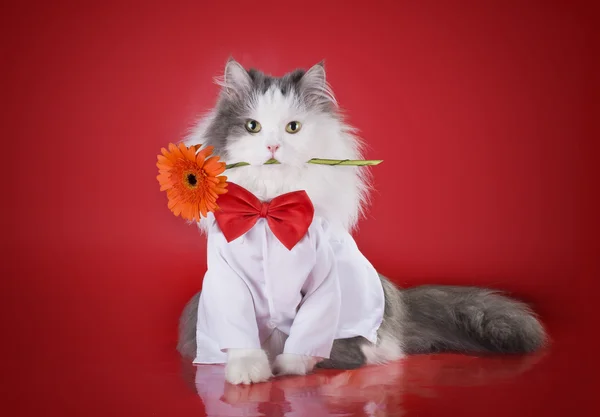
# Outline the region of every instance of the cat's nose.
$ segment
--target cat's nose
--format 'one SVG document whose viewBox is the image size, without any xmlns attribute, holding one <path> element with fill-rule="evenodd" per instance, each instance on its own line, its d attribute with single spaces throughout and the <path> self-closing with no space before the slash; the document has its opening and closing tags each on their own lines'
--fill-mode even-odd
<svg viewBox="0 0 600 417">
<path fill-rule="evenodd" d="M 271 153 L 275 153 L 280 147 L 280 145 L 267 145 L 267 148 Z"/>
</svg>

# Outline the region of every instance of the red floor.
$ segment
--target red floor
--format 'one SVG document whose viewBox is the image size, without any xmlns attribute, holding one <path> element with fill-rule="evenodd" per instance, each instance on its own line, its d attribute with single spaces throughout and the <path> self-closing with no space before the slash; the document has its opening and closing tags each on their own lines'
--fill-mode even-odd
<svg viewBox="0 0 600 417">
<path fill-rule="evenodd" d="M 223 384 L 223 368 L 218 366 L 198 367 L 195 371 L 195 388 L 202 401 L 206 415 L 215 416 L 241 416 L 254 415 L 277 416 L 398 416 L 402 415 L 479 416 L 533 415 L 537 416 L 562 415 L 573 412 L 582 411 L 579 405 L 566 404 L 563 400 L 548 398 L 554 389 L 551 384 L 559 386 L 561 382 L 552 377 L 558 364 L 539 355 L 522 358 L 493 358 L 485 359 L 446 355 L 411 358 L 385 366 L 369 367 L 361 370 L 340 372 L 323 372 L 303 378 L 282 378 L 266 384 L 239 387 Z"/>
<path fill-rule="evenodd" d="M 200 417 L 205 414 L 258 416 L 395 415 L 418 416 L 599 416 L 598 320 L 600 308 L 598 169 L 597 67 L 592 2 L 576 1 L 512 2 L 376 1 L 342 2 L 324 1 L 116 1 L 88 2 L 4 1 L 0 7 L 2 182 L 0 226 L 0 416 L 111 416 Z M 428 283 L 474 285 L 503 289 L 533 304 L 549 328 L 554 344 L 543 354 L 519 358 L 471 358 L 446 355 L 409 358 L 396 364 L 344 373 L 320 373 L 303 378 L 286 378 L 251 387 L 224 386 L 220 369 L 183 366 L 175 351 L 177 318 L 185 302 L 200 286 L 205 267 L 205 246 L 196 229 L 170 214 L 157 182 L 156 155 L 165 144 L 180 139 L 197 115 L 213 105 L 218 88 L 211 82 L 231 54 L 243 64 L 278 74 L 325 59 L 329 80 L 349 118 L 369 145 L 366 158 L 386 160 L 373 170 L 376 193 L 355 237 L 360 248 L 377 269 L 404 287 Z"/>
<path fill-rule="evenodd" d="M 222 366 L 196 367 L 181 364 L 175 354 L 165 352 L 162 357 L 141 355 L 130 359 L 118 356 L 84 360 L 74 355 L 36 364 L 34 373 L 21 375 L 22 381 L 11 379 L 8 383 L 22 382 L 21 392 L 13 393 L 3 406 L 14 415 L 25 416 L 205 416 L 482 416 L 595 416 L 599 410 L 596 393 L 597 373 L 586 369 L 578 352 L 559 342 L 550 352 L 524 357 L 475 358 L 455 355 L 422 356 L 409 358 L 392 364 L 342 372 L 321 372 L 305 377 L 289 377 L 251 386 L 234 386 L 224 383 Z"/>
<path fill-rule="evenodd" d="M 171 265 L 160 257 L 153 259 L 143 256 L 124 258 L 107 250 L 98 254 L 48 252 L 46 256 L 34 255 L 13 266 L 15 274 L 30 283 L 18 300 L 8 300 L 2 307 L 11 315 L 2 318 L 7 323 L 3 357 L 3 408 L 10 412 L 3 415 L 34 416 L 162 416 L 168 417 L 201 416 L 360 416 L 364 415 L 447 416 L 596 416 L 598 411 L 598 374 L 597 346 L 591 341 L 596 331 L 586 316 L 572 317 L 570 311 L 591 311 L 592 305 L 570 305 L 562 318 L 559 312 L 560 300 L 538 299 L 536 305 L 545 315 L 553 341 L 548 351 L 529 356 L 477 358 L 457 355 L 431 355 L 410 357 L 392 364 L 345 372 L 321 371 L 306 377 L 287 377 L 249 387 L 225 385 L 222 366 L 195 367 L 181 361 L 174 349 L 176 320 L 179 310 L 193 289 L 197 270 L 183 256 L 181 264 Z M 168 285 L 169 281 L 189 284 L 186 291 Z M 52 281 L 53 285 L 43 289 L 36 282 L 41 279 Z M 145 286 L 131 282 L 130 277 L 143 278 Z M 78 286 L 75 294 L 69 286 Z M 177 260 L 182 254 L 172 254 Z"/>
</svg>

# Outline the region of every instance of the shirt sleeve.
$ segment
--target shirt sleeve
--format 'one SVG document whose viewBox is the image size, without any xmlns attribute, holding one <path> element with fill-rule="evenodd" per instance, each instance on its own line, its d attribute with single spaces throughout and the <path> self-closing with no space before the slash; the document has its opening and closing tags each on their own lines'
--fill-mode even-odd
<svg viewBox="0 0 600 417">
<path fill-rule="evenodd" d="M 231 348 L 260 349 L 260 339 L 252 295 L 246 283 L 229 264 L 220 246 L 220 240 L 209 238 L 207 255 L 208 269 L 203 284 L 201 296 L 206 306 L 207 317 L 205 322 L 210 335 L 217 343 L 221 352 Z"/>
<path fill-rule="evenodd" d="M 291 327 L 289 336 L 285 344 L 284 353 L 288 353 L 323 358 L 329 358 L 337 329 L 341 303 L 341 296 L 336 263 L 333 251 L 327 239 L 321 234 L 317 233 L 316 240 L 316 263 L 303 288 L 304 296 Z"/>
<path fill-rule="evenodd" d="M 342 301 L 340 311 L 340 316 L 336 338 L 348 338 L 360 335 L 374 344 L 377 340 L 377 332 L 382 322 L 385 306 L 385 299 L 380 277 L 376 270 L 373 266 L 361 252 L 353 238 L 348 232 L 344 232 L 330 241 L 336 260 L 340 284 L 341 297 Z"/>
</svg>

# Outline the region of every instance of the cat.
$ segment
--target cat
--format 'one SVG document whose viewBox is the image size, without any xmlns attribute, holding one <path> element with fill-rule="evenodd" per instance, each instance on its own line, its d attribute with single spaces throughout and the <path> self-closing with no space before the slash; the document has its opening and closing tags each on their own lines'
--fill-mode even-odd
<svg viewBox="0 0 600 417">
<path fill-rule="evenodd" d="M 296 190 L 305 190 L 314 204 L 316 214 L 328 220 L 334 229 L 347 233 L 353 230 L 368 204 L 370 177 L 367 169 L 351 167 L 329 167 L 306 164 L 310 158 L 361 159 L 363 146 L 354 129 L 346 123 L 326 77 L 324 63 L 318 63 L 307 70 L 297 69 L 281 77 L 273 77 L 255 69 L 246 69 L 231 57 L 226 64 L 223 77 L 216 79 L 221 88 L 216 107 L 202 118 L 184 141 L 187 145 L 198 144 L 214 146 L 216 154 L 229 163 L 243 161 L 251 165 L 226 171 L 229 180 L 246 188 L 262 200 L 267 201 L 281 194 Z M 276 331 L 263 350 L 249 349 L 230 350 L 227 355 L 226 378 L 232 384 L 261 382 L 271 378 L 273 369 L 278 374 L 306 374 L 316 368 L 354 369 L 367 364 L 380 364 L 395 360 L 404 355 L 441 352 L 526 354 L 541 349 L 548 341 L 544 327 L 530 307 L 497 291 L 473 287 L 429 285 L 404 290 L 397 287 L 388 279 L 379 275 L 384 297 L 383 317 L 374 343 L 361 336 L 334 340 L 329 358 L 324 359 L 290 354 L 277 356 L 274 364 L 269 363 L 267 352 L 278 349 L 286 336 Z M 185 305 L 179 324 L 178 350 L 183 357 L 193 358 L 196 353 L 196 327 L 200 292 Z M 271 158 L 278 159 L 279 165 L 262 165 Z"/>
</svg>

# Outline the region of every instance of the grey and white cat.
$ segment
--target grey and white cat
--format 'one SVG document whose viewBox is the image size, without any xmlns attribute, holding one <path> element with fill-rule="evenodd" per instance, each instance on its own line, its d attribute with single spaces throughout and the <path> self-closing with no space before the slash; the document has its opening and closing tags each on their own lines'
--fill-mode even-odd
<svg viewBox="0 0 600 417">
<path fill-rule="evenodd" d="M 366 205 L 369 187 L 365 168 L 327 167 L 305 164 L 309 158 L 361 159 L 361 144 L 353 129 L 344 122 L 333 94 L 327 82 L 323 64 L 317 64 L 307 71 L 296 70 L 279 78 L 273 77 L 256 70 L 247 70 L 230 58 L 220 81 L 221 92 L 215 108 L 201 120 L 186 140 L 187 145 L 200 143 L 215 146 L 215 153 L 228 162 L 247 161 L 250 166 L 228 171 L 229 180 L 245 187 L 261 199 L 268 200 L 283 193 L 296 190 L 306 190 L 315 207 L 315 212 L 342 230 L 352 230 Z M 441 286 L 423 286 L 402 291 L 385 278 L 381 277 L 385 298 L 384 318 L 378 332 L 377 344 L 373 344 L 362 337 L 336 340 L 329 358 L 317 363 L 316 367 L 350 369 L 367 364 L 384 363 L 404 355 L 447 351 L 471 353 L 523 353 L 536 351 L 544 345 L 547 339 L 544 328 L 527 305 L 491 290 L 471 287 Z M 178 350 L 185 357 L 194 357 L 196 353 L 196 325 L 199 293 L 187 304 L 181 317 Z M 252 362 L 263 357 L 252 352 L 238 352 L 235 374 L 227 379 L 233 383 L 261 382 L 271 376 L 264 364 Z M 279 364 L 289 373 L 303 374 L 312 370 L 316 362 L 306 358 L 291 359 L 289 363 Z M 276 158 L 282 164 L 262 166 L 269 158 Z"/>
</svg>

